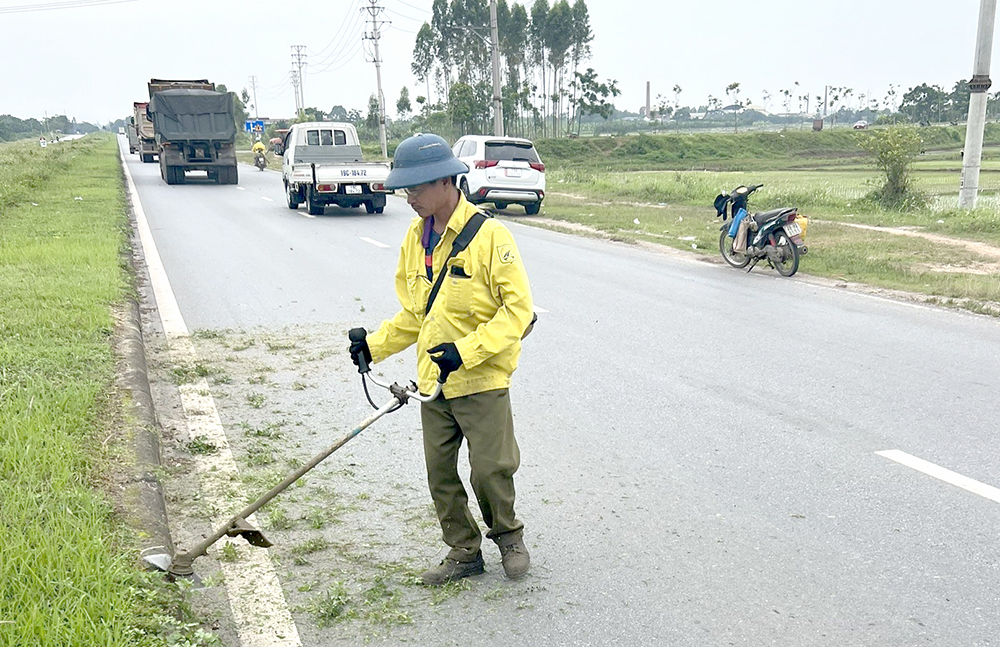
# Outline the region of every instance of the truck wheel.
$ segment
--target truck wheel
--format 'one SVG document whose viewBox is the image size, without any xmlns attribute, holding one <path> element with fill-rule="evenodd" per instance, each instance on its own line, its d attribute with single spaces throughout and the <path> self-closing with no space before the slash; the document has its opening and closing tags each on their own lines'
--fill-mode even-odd
<svg viewBox="0 0 1000 647">
<path fill-rule="evenodd" d="M 306 187 L 306 200 L 307 210 L 310 215 L 323 215 L 325 211 L 325 206 L 315 200 L 313 187 L 311 185 Z"/>
<path fill-rule="evenodd" d="M 286 183 L 286 200 L 288 208 L 296 211 L 301 202 L 299 191 L 292 188 L 290 184 Z"/>
<path fill-rule="evenodd" d="M 238 184 L 238 170 L 236 166 L 222 167 L 219 173 L 219 184 Z"/>
<path fill-rule="evenodd" d="M 153 161 L 153 155 L 151 154 L 142 154 L 141 157 L 143 163 L 152 163 Z"/>
</svg>

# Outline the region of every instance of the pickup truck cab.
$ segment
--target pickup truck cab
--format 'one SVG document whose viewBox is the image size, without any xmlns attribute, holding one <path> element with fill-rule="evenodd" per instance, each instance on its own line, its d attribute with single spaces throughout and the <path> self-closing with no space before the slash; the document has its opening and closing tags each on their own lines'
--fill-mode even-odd
<svg viewBox="0 0 1000 647">
<path fill-rule="evenodd" d="M 383 187 L 389 172 L 388 162 L 364 162 L 355 127 L 349 123 L 327 122 L 307 122 L 293 125 L 285 136 L 281 146 L 283 179 L 288 207 L 293 210 L 305 202 L 309 215 L 321 215 L 327 205 L 336 205 L 343 208 L 352 208 L 364 205 L 368 213 L 383 213 L 388 191 Z"/>
</svg>

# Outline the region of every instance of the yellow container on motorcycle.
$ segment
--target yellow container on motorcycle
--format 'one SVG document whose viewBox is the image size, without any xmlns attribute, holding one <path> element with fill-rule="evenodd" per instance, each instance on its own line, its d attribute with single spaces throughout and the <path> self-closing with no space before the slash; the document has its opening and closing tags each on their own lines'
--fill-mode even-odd
<svg viewBox="0 0 1000 647">
<path fill-rule="evenodd" d="M 807 217 L 800 214 L 796 216 L 795 223 L 799 225 L 801 229 L 801 233 L 800 235 L 803 241 L 805 240 L 807 232 L 808 221 L 808 217 Z"/>
</svg>

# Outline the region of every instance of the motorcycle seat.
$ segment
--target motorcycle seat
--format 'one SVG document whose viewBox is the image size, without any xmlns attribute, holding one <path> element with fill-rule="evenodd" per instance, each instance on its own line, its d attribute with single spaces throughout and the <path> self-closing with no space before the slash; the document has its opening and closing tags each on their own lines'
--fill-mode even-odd
<svg viewBox="0 0 1000 647">
<path fill-rule="evenodd" d="M 754 220 L 758 226 L 762 226 L 773 220 L 781 218 L 786 218 L 791 214 L 796 212 L 796 208 L 780 208 L 762 212 L 758 212 L 753 215 Z"/>
</svg>

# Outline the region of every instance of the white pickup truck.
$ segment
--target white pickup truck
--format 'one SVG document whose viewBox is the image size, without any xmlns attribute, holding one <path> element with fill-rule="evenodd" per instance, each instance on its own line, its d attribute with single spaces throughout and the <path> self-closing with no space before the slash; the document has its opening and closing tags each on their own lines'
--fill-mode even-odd
<svg viewBox="0 0 1000 647">
<path fill-rule="evenodd" d="M 328 204 L 351 208 L 364 205 L 368 213 L 383 213 L 388 192 L 384 187 L 390 168 L 387 162 L 364 162 L 355 127 L 349 123 L 327 122 L 307 122 L 293 125 L 285 136 L 281 145 L 283 178 L 288 208 L 295 209 L 304 202 L 310 215 L 321 215 Z"/>
</svg>

